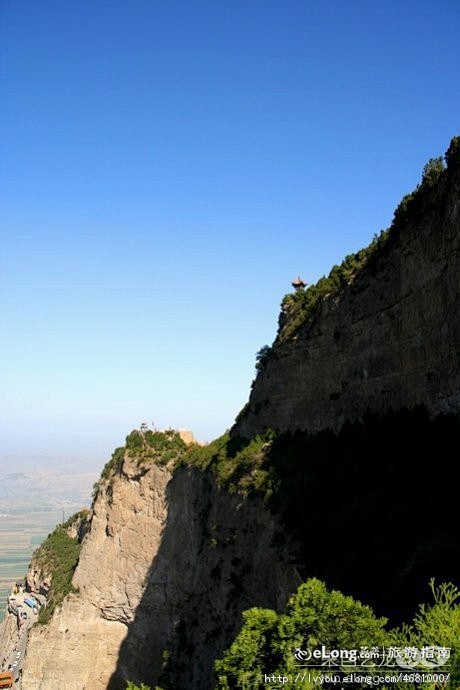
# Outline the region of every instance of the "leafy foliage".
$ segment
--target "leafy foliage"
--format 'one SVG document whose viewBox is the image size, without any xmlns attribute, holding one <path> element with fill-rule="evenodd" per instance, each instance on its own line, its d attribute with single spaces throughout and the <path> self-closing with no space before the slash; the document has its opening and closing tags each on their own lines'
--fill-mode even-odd
<svg viewBox="0 0 460 690">
<path fill-rule="evenodd" d="M 445 168 L 444 161 L 443 157 L 439 157 L 430 159 L 424 167 L 422 177 L 422 185 L 431 186 L 435 185 L 438 181 L 441 175 Z"/>
<path fill-rule="evenodd" d="M 221 660 L 216 661 L 215 667 L 219 690 L 243 689 L 252 690 L 265 688 L 264 673 L 290 675 L 294 682 L 282 685 L 288 688 L 295 688 L 294 678 L 297 672 L 293 652 L 295 648 L 306 649 L 322 645 L 330 648 L 347 649 L 386 644 L 387 636 L 384 626 L 387 619 L 377 619 L 370 608 L 337 591 L 328 591 L 324 583 L 316 579 L 311 579 L 299 587 L 295 595 L 289 600 L 286 614 L 276 614 L 273 610 L 254 608 L 244 613 L 242 630 Z M 315 686 L 308 683 L 302 686 L 306 690 Z"/>
<path fill-rule="evenodd" d="M 218 680 L 218 688 L 224 690 L 232 688 L 254 688 L 263 687 L 260 682 L 268 668 L 273 668 L 273 657 L 275 653 L 272 637 L 276 635 L 279 617 L 274 611 L 269 609 L 254 608 L 243 612 L 243 626 L 241 631 L 222 659 L 215 662 L 215 669 Z"/>
<path fill-rule="evenodd" d="M 69 517 L 67 521 L 62 524 L 62 527 L 67 530 L 77 523 L 77 524 L 82 523 L 86 523 L 88 520 L 90 515 L 89 510 L 85 509 L 80 511 Z"/>
<path fill-rule="evenodd" d="M 264 369 L 267 363 L 271 357 L 273 353 L 272 347 L 265 345 L 257 352 L 256 357 L 256 370 L 260 371 Z"/>
<path fill-rule="evenodd" d="M 145 457 L 161 465 L 165 465 L 171 462 L 175 462 L 179 460 L 187 449 L 187 445 L 176 431 L 172 430 L 168 430 L 163 432 L 151 431 L 145 431 L 144 438 L 144 442 L 147 446 L 142 449 L 146 451 Z"/>
<path fill-rule="evenodd" d="M 434 645 L 444 646 L 453 650 L 450 661 L 451 681 L 452 688 L 460 686 L 460 591 L 453 583 L 443 582 L 436 588 L 434 579 L 432 579 L 430 585 L 434 600 L 434 605 L 421 604 L 412 624 L 403 626 L 399 629 L 394 630 L 391 635 L 392 643 L 399 646 L 413 646 L 419 649 L 425 646 Z"/>
<path fill-rule="evenodd" d="M 381 252 L 389 237 L 389 230 L 382 230 L 379 235 L 375 235 L 371 243 L 365 248 L 353 254 L 347 256 L 341 264 L 333 267 L 327 277 L 323 276 L 317 283 L 304 290 L 298 290 L 285 296 L 282 302 L 282 309 L 278 341 L 283 342 L 293 336 L 301 325 L 312 318 L 320 304 L 325 298 L 340 294 L 343 290 L 355 280 L 365 266 L 369 266 L 372 258 L 376 257 Z"/>
<path fill-rule="evenodd" d="M 248 440 L 237 437 L 232 438 L 228 432 L 211 443 L 203 447 L 190 447 L 182 458 L 181 463 L 194 466 L 203 469 L 208 469 L 213 472 L 219 485 L 227 487 L 231 491 L 239 490 L 244 493 L 251 493 L 264 490 L 265 485 L 268 474 L 267 470 L 262 468 L 266 453 L 271 441 L 275 436 L 273 432 L 269 431 L 262 435 L 258 435 L 252 439 Z"/>
<path fill-rule="evenodd" d="M 452 684 L 448 687 L 456 687 L 460 679 L 459 651 L 460 629 L 460 607 L 457 603 L 460 593 L 452 584 L 446 583 L 437 588 L 431 583 L 435 603 L 431 606 L 421 605 L 412 625 L 393 630 L 385 629 L 386 619 L 376 617 L 370 608 L 337 591 L 329 591 L 324 583 L 314 578 L 302 584 L 288 603 L 286 613 L 279 614 L 269 609 L 254 608 L 244 612 L 242 629 L 234 641 L 221 658 L 214 663 L 217 680 L 217 690 L 261 690 L 266 687 L 264 675 L 280 675 L 291 679 L 282 686 L 294 690 L 300 686 L 294 682 L 298 671 L 293 653 L 295 649 L 310 649 L 324 646 L 329 649 L 358 649 L 364 647 L 414 646 L 419 649 L 429 645 L 450 647 L 454 652 L 452 667 Z M 431 684 L 418 685 L 401 683 L 390 687 L 397 689 L 431 688 Z M 315 682 L 306 680 L 301 685 L 303 690 L 319 687 Z"/>
<path fill-rule="evenodd" d="M 113 453 L 111 459 L 104 467 L 101 473 L 99 481 L 93 486 L 93 499 L 96 498 L 101 484 L 104 480 L 111 479 L 121 471 L 125 457 L 135 457 L 139 465 L 151 463 L 163 465 L 178 463 L 187 449 L 187 445 L 176 431 L 171 429 L 162 432 L 149 430 L 142 432 L 134 429 L 126 438 L 125 446 L 117 448 Z"/>
<path fill-rule="evenodd" d="M 106 463 L 102 471 L 100 479 L 102 480 L 119 471 L 122 465 L 124 458 L 125 451 L 125 447 L 118 447 L 112 454 L 110 461 Z"/>
<path fill-rule="evenodd" d="M 136 450 L 141 449 L 144 445 L 144 433 L 136 429 L 134 429 L 126 438 L 125 442 L 125 446 L 126 450 Z"/>
<path fill-rule="evenodd" d="M 51 585 L 47 597 L 47 603 L 46 608 L 42 608 L 39 615 L 39 622 L 43 624 L 48 622 L 57 606 L 61 604 L 65 596 L 74 590 L 71 583 L 74 571 L 78 563 L 80 548 L 77 538 L 70 538 L 64 526 L 59 525 L 47 538 L 34 554 L 34 558 L 43 572 L 51 574 Z"/>
</svg>

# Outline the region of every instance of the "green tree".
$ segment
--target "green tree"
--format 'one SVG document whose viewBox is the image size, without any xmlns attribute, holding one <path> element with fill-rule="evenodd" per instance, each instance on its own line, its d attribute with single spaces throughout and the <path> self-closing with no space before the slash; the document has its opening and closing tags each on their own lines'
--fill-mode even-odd
<svg viewBox="0 0 460 690">
<path fill-rule="evenodd" d="M 314 682 L 304 681 L 301 686 L 294 681 L 299 670 L 293 652 L 297 648 L 304 650 L 321 647 L 340 649 L 355 649 L 362 646 L 373 647 L 413 647 L 420 649 L 431 646 L 440 646 L 452 649 L 450 666 L 451 678 L 448 686 L 442 687 L 456 688 L 460 686 L 460 591 L 451 583 L 444 583 L 436 588 L 433 579 L 430 583 L 435 602 L 430 606 L 422 604 L 411 625 L 387 631 L 385 627 L 386 619 L 376 618 L 370 608 L 337 591 L 329 591 L 323 583 L 316 579 L 311 579 L 302 585 L 288 603 L 286 614 L 280 614 L 268 609 L 253 608 L 243 613 L 243 627 L 231 646 L 215 664 L 217 679 L 216 690 L 266 690 L 264 674 L 289 677 L 289 681 L 282 686 L 291 690 L 310 690 L 315 687 Z M 394 690 L 436 690 L 440 685 L 432 684 L 399 683 L 390 687 Z M 385 686 L 380 686 L 384 690 L 390 690 Z"/>
<path fill-rule="evenodd" d="M 278 620 L 278 616 L 275 611 L 269 609 L 253 608 L 243 613 L 243 628 L 231 646 L 222 659 L 216 662 L 215 667 L 218 678 L 218 689 L 227 690 L 231 688 L 240 688 L 244 690 L 261 687 L 261 680 L 268 667 L 268 661 L 271 655 L 271 641 L 275 633 Z"/>
<path fill-rule="evenodd" d="M 51 579 L 50 588 L 47 595 L 47 606 L 41 608 L 38 621 L 43 624 L 49 621 L 55 609 L 71 591 L 75 591 L 72 585 L 72 577 L 78 562 L 81 546 L 77 539 L 69 536 L 64 526 L 59 525 L 54 530 L 34 553 L 34 559 L 43 572 L 51 573 Z M 78 514 L 68 520 L 66 525 L 70 526 L 77 518 Z"/>
<path fill-rule="evenodd" d="M 264 369 L 269 360 L 272 355 L 272 349 L 269 345 L 264 345 L 256 354 L 256 363 L 255 368 L 259 371 Z"/>
<path fill-rule="evenodd" d="M 445 168 L 444 163 L 443 157 L 438 157 L 436 158 L 431 158 L 423 168 L 422 181 L 422 185 L 429 186 L 436 184 L 441 174 Z"/>
<path fill-rule="evenodd" d="M 337 591 L 329 591 L 323 583 L 316 579 L 311 579 L 302 585 L 288 603 L 286 614 L 280 615 L 271 610 L 254 608 L 244 613 L 242 630 L 221 660 L 216 661 L 215 667 L 219 690 L 261 690 L 265 688 L 264 675 L 279 674 L 291 677 L 291 681 L 282 686 L 293 690 L 299 686 L 293 681 L 298 670 L 293 652 L 295 648 L 306 649 L 322 645 L 333 648 L 349 649 L 364 646 L 378 646 L 386 643 L 389 635 L 384 628 L 387 619 L 376 618 L 370 608 Z M 307 682 L 302 685 L 303 690 L 315 687 Z"/>
<path fill-rule="evenodd" d="M 435 603 L 430 606 L 422 604 L 411 625 L 405 625 L 391 632 L 394 644 L 401 646 L 413 646 L 419 649 L 428 646 L 441 646 L 451 649 L 450 668 L 451 678 L 449 687 L 456 688 L 460 686 L 460 590 L 451 583 L 443 583 L 436 588 L 434 579 L 431 579 L 430 585 Z M 436 687 L 429 684 L 420 687 L 427 688 Z"/>
</svg>

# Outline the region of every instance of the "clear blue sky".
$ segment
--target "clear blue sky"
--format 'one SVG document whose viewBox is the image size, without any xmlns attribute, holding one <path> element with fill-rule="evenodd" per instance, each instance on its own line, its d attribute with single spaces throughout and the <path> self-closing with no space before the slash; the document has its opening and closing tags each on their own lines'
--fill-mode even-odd
<svg viewBox="0 0 460 690">
<path fill-rule="evenodd" d="M 458 33 L 460 6 L 457 0 L 386 2 L 353 1 L 191 0 L 2 0 L 0 5 L 1 311 L 2 457 L 34 455 L 80 458 L 101 466 L 129 430 L 144 420 L 162 426 L 191 427 L 199 438 L 209 440 L 229 427 L 248 395 L 257 349 L 274 339 L 280 300 L 297 274 L 312 282 L 390 223 L 396 203 L 418 183 L 422 167 L 429 158 L 444 153 L 452 136 L 459 133 L 460 110 Z"/>
</svg>

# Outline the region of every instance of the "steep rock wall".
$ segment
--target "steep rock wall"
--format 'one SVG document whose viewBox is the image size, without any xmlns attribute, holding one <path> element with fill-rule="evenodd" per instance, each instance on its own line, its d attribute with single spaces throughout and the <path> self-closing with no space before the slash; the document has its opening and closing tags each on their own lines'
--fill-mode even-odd
<svg viewBox="0 0 460 690">
<path fill-rule="evenodd" d="M 24 666 L 24 687 L 30 690 L 52 690 L 62 688 L 62 678 L 68 690 L 101 690 L 107 687 L 108 680 L 117 663 L 119 648 L 126 634 L 126 625 L 132 618 L 143 591 L 145 576 L 159 542 L 166 511 L 163 494 L 170 475 L 155 468 L 141 477 L 135 464 L 126 463 L 125 474 L 112 482 L 106 481 L 95 503 L 90 531 L 83 544 L 79 563 L 72 583 L 80 590 L 78 595 L 69 595 L 60 610 L 55 613 L 48 625 L 35 627 L 30 634 Z"/>
<path fill-rule="evenodd" d="M 433 414 L 451 411 L 460 413 L 460 320 L 459 316 L 460 282 L 460 166 L 457 161 L 444 175 L 438 184 L 425 195 L 423 201 L 392 240 L 388 249 L 339 296 L 324 299 L 317 314 L 286 342 L 275 341 L 272 356 L 255 380 L 248 405 L 233 429 L 234 434 L 251 437 L 269 427 L 283 431 L 299 429 L 317 431 L 325 428 L 340 429 L 345 420 L 358 420 L 368 410 L 380 413 L 424 403 Z"/>
<path fill-rule="evenodd" d="M 167 672 L 176 686 L 202 690 L 212 686 L 212 660 L 229 642 L 239 624 L 239 613 L 248 606 L 259 605 L 281 608 L 300 580 L 287 554 L 282 559 L 272 543 L 278 526 L 260 501 L 249 500 L 219 490 L 210 476 L 196 470 L 182 468 L 173 475 L 166 469 L 155 466 L 140 468 L 135 460 L 125 458 L 120 475 L 103 483 L 95 503 L 91 529 L 84 541 L 73 583 L 80 593 L 69 595 L 47 626 L 34 628 L 30 637 L 24 667 L 24 690 L 61 690 L 64 677 L 66 690 L 101 690 L 105 688 L 124 688 L 126 678 L 155 685 L 169 657 Z"/>
<path fill-rule="evenodd" d="M 16 616 L 6 612 L 4 620 L 0 624 L 0 669 L 7 671 L 8 660 L 11 656 L 19 640 L 19 635 Z"/>
</svg>

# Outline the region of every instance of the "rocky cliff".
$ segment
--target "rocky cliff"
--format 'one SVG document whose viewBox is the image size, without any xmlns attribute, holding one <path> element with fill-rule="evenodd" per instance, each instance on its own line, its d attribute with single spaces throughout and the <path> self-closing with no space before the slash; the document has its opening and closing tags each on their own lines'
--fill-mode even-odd
<svg viewBox="0 0 460 690">
<path fill-rule="evenodd" d="M 213 662 L 237 629 L 240 611 L 255 604 L 280 609 L 300 581 L 295 568 L 272 544 L 277 527 L 274 519 L 258 499 L 245 499 L 238 495 L 219 490 L 210 474 L 182 467 L 172 475 L 168 469 L 154 465 L 139 466 L 136 455 L 127 454 L 116 475 L 102 481 L 93 508 L 91 528 L 83 542 L 80 559 L 72 581 L 78 593 L 70 594 L 47 626 L 36 626 L 31 633 L 24 668 L 24 689 L 33 690 L 101 690 L 107 688 L 125 688 L 126 679 L 141 680 L 155 686 L 162 672 L 174 674 L 174 687 L 207 688 L 211 679 Z"/>
<path fill-rule="evenodd" d="M 386 583 L 390 601 L 404 580 L 410 592 L 417 577 L 456 572 L 457 547 L 454 512 L 457 463 L 448 450 L 458 438 L 458 417 L 440 418 L 432 424 L 425 412 L 401 410 L 423 403 L 431 414 L 460 411 L 459 318 L 460 141 L 448 158 L 448 168 L 428 177 L 400 211 L 385 243 L 339 289 L 324 295 L 293 324 L 292 299 L 284 302 L 279 334 L 255 381 L 250 400 L 229 438 L 190 453 L 175 433 L 133 432 L 104 469 L 92 508 L 89 532 L 78 534 L 83 543 L 72 582 L 74 590 L 56 608 L 48 624 L 32 629 L 24 666 L 23 690 L 124 690 L 127 679 L 172 689 L 207 690 L 214 687 L 212 665 L 239 630 L 242 610 L 259 605 L 280 611 L 303 577 L 317 574 L 370 603 Z M 426 480 L 418 470 L 422 457 L 428 464 L 436 451 L 440 470 L 430 480 L 433 490 L 427 497 Z M 30 587 L 50 589 L 52 573 L 30 572 Z M 378 557 L 389 536 L 401 535 L 383 566 Z M 436 500 L 443 491 L 442 515 L 448 526 L 441 534 L 432 517 L 440 512 Z M 271 427 L 287 433 L 244 441 Z M 319 431 L 329 427 L 341 433 L 323 432 L 316 437 L 295 430 Z M 344 420 L 360 420 L 369 409 L 368 423 L 343 425 Z M 380 418 L 392 408 L 400 412 Z"/>
<path fill-rule="evenodd" d="M 460 322 L 458 305 L 460 297 L 460 167 L 458 151 L 454 152 L 455 139 L 448 155 L 448 168 L 420 186 L 390 230 L 388 240 L 363 269 L 343 289 L 320 300 L 314 312 L 288 337 L 284 337 L 290 318 L 290 300 L 285 300 L 281 314 L 279 334 L 254 383 L 250 398 L 233 431 L 248 438 L 268 428 L 284 430 L 306 429 L 313 432 L 328 427 L 338 431 L 346 420 L 358 420 L 367 410 L 379 413 L 425 404 L 432 413 L 460 411 Z"/>
</svg>

